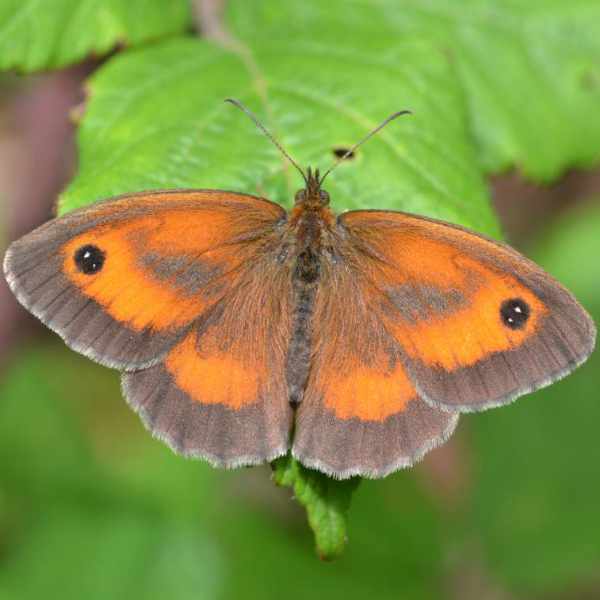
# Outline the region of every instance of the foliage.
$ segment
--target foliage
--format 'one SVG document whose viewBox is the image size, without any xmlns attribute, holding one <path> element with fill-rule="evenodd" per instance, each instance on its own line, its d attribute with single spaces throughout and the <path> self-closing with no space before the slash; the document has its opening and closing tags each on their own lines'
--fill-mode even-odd
<svg viewBox="0 0 600 600">
<path fill-rule="evenodd" d="M 331 559 L 341 555 L 346 541 L 346 514 L 349 508 L 351 496 L 360 482 L 360 478 L 354 478 L 341 482 L 325 477 L 321 473 L 304 467 L 290 456 L 286 456 L 274 461 L 274 480 L 279 485 L 292 487 L 296 498 L 306 508 L 310 525 L 314 532 L 317 549 L 322 559 Z"/>
<path fill-rule="evenodd" d="M 382 100 L 389 105 L 406 99 L 388 88 L 373 88 L 353 71 L 352 57 L 357 55 L 362 64 L 385 67 L 389 79 L 395 79 L 396 72 L 414 61 L 395 50 L 398 42 L 409 38 L 431 41 L 443 53 L 463 91 L 468 110 L 468 123 L 480 164 L 485 171 L 497 172 L 516 165 L 534 179 L 551 180 L 568 166 L 591 166 L 600 156 L 600 123 L 593 115 L 600 99 L 600 4 L 594 0 L 538 0 L 531 2 L 504 0 L 429 1 L 408 0 L 399 5 L 393 0 L 379 0 L 373 3 L 341 0 L 303 3 L 302 9 L 296 3 L 276 3 L 263 1 L 233 3 L 229 14 L 234 31 L 249 44 L 260 65 L 279 54 L 298 60 L 318 54 L 329 59 L 332 55 L 350 63 L 344 70 L 351 92 L 372 99 L 373 90 L 385 90 Z M 433 100 L 438 90 L 438 82 L 427 81 L 424 92 Z M 442 95 L 437 108 L 446 118 L 455 108 L 445 103 Z M 310 87 L 311 77 L 305 80 Z"/>
<path fill-rule="evenodd" d="M 253 109 L 301 165 L 328 166 L 336 149 L 348 147 L 396 109 L 410 108 L 415 115 L 398 120 L 367 144 L 327 182 L 335 210 L 376 207 L 403 210 L 449 220 L 498 237 L 484 176 L 516 165 L 534 180 L 550 181 L 571 166 L 591 166 L 600 156 L 600 123 L 595 114 L 600 96 L 600 6 L 595 0 L 518 2 L 404 2 L 401 10 L 393 0 L 372 2 L 229 2 L 225 23 L 237 41 L 224 46 L 191 35 L 191 13 L 185 2 L 132 2 L 124 0 L 47 3 L 7 0 L 0 8 L 0 67 L 28 71 L 53 68 L 112 51 L 118 43 L 130 46 L 107 60 L 89 79 L 87 104 L 78 131 L 79 171 L 60 199 L 61 214 L 110 195 L 146 189 L 182 187 L 223 188 L 265 195 L 288 206 L 299 181 L 296 174 L 244 116 L 221 100 L 233 95 Z M 558 401 L 572 389 L 590 389 L 599 382 L 590 366 L 580 375 L 545 391 L 511 409 L 468 419 L 479 462 L 465 526 L 476 529 L 493 567 L 510 585 L 541 588 L 551 580 L 561 583 L 599 559 L 592 546 L 593 529 L 583 526 L 599 496 L 586 462 L 578 470 L 568 467 L 575 454 L 557 449 L 549 461 L 544 452 L 570 418 Z M 167 506 L 184 485 L 190 496 L 230 477 L 169 458 L 154 449 L 144 452 L 160 455 L 155 464 L 144 462 L 145 480 L 132 500 L 117 492 L 109 475 L 68 445 L 78 429 L 53 434 L 40 418 L 30 440 L 11 428 L 1 438 L 7 465 L 13 444 L 25 453 L 7 472 L 7 489 L 19 490 L 1 500 L 8 516 L 19 512 L 31 486 L 34 500 L 48 506 L 50 518 L 22 525 L 41 555 L 51 561 L 50 539 L 61 529 L 67 532 L 64 551 L 77 560 L 83 541 L 72 527 L 92 538 L 108 526 L 108 507 L 117 514 L 114 536 L 98 560 L 125 560 L 109 544 L 125 544 L 118 532 L 122 528 L 132 555 L 152 556 L 159 564 L 163 552 L 182 551 L 181 574 L 164 573 L 151 561 L 135 566 L 147 579 L 148 594 L 160 595 L 162 575 L 180 580 L 181 590 L 195 577 L 213 577 L 227 560 L 214 550 L 214 532 L 205 538 L 198 528 L 212 527 L 198 506 L 181 500 Z M 333 482 L 284 458 L 275 468 L 275 480 L 291 487 L 307 510 L 321 556 L 338 555 L 346 537 L 345 515 L 353 484 Z M 406 552 L 398 560 L 414 560 L 417 569 L 441 571 L 440 562 L 429 550 L 438 546 L 434 510 L 417 500 L 398 522 L 385 509 L 381 514 L 394 523 L 382 538 L 415 545 L 415 557 Z M 27 388 L 32 373 L 51 375 L 54 358 L 52 353 L 28 357 L 5 389 L 2 423 L 28 422 L 18 397 L 48 397 L 36 410 L 64 407 L 63 391 Z M 243 543 L 244 535 L 265 536 L 264 550 L 281 567 L 280 549 L 299 562 L 298 573 L 308 568 L 297 550 L 288 548 L 280 533 L 268 529 L 268 520 L 244 515 L 239 530 L 223 534 Z M 533 572 L 524 568 L 532 533 L 510 521 L 515 503 L 543 529 L 543 566 Z M 555 494 L 583 481 L 590 486 L 590 499 L 572 516 L 563 514 L 568 500 Z M 559 536 L 548 526 L 559 514 L 570 548 L 579 559 L 560 563 Z M 368 484 L 369 493 L 388 488 L 418 495 L 404 473 L 379 484 Z M 48 490 L 64 490 L 81 527 L 75 527 L 48 494 Z M 374 582 L 341 565 L 349 580 L 339 593 L 348 596 Z M 503 519 L 488 514 L 506 491 L 504 472 L 520 494 L 508 498 Z M 382 573 L 374 561 L 357 551 L 347 562 Z M 589 439 L 573 431 L 569 441 L 584 455 L 590 454 Z M 406 578 L 407 598 L 427 593 Z M 29 558 L 20 554 L 14 573 L 26 572 Z M 590 401 L 583 404 L 590 424 L 598 408 Z M 62 427 L 73 417 L 66 414 L 47 416 Z M 531 489 L 525 485 L 535 468 L 543 474 Z M 207 568 L 196 573 L 192 567 L 211 555 Z M 109 377 L 94 369 L 94 382 Z M 572 281 L 574 292 L 581 280 L 569 271 Z M 126 476 L 136 478 L 138 472 L 130 466 Z M 126 590 L 131 581 L 112 582 Z M 384 565 L 398 571 L 374 549 Z M 518 459 L 525 450 L 532 462 Z M 66 579 L 58 569 L 57 586 Z M 47 461 L 50 448 L 60 453 Z M 548 498 L 540 512 L 535 503 Z M 360 526 L 360 506 L 353 513 Z M 370 535 L 365 522 L 360 535 Z M 102 597 L 116 597 L 110 589 Z"/>
<path fill-rule="evenodd" d="M 100 56 L 109 52 L 119 45 L 135 45 L 175 34 L 183 34 L 189 25 L 190 11 L 186 0 L 170 0 L 166 2 L 159 0 L 53 0 L 47 3 L 36 0 L 4 0 L 0 5 L 0 69 L 16 69 L 24 72 L 61 67 L 81 60 L 90 55 Z"/>
</svg>

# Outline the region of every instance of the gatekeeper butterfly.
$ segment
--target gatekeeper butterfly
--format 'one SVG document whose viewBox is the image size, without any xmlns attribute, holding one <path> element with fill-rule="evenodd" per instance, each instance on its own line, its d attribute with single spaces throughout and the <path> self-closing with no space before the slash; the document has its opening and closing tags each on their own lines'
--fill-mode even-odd
<svg viewBox="0 0 600 600">
<path fill-rule="evenodd" d="M 124 395 L 150 431 L 178 453 L 206 459 L 214 465 L 229 467 L 261 463 L 291 452 L 302 464 L 341 479 L 356 475 L 376 478 L 410 465 L 451 436 L 460 414 L 504 405 L 569 373 L 589 356 L 595 343 L 595 325 L 570 292 L 535 264 L 506 245 L 452 224 L 401 212 L 362 209 L 335 216 L 323 185 L 325 176 L 309 169 L 305 174 L 246 108 L 229 99 L 245 111 L 298 169 L 305 181 L 290 212 L 265 198 L 217 190 L 179 190 L 143 192 L 109 199 L 53 220 L 13 243 L 5 254 L 4 271 L 17 300 L 63 338 L 69 347 L 104 365 L 121 370 Z M 348 156 L 375 132 L 405 111 L 393 115 L 343 156 Z"/>
</svg>

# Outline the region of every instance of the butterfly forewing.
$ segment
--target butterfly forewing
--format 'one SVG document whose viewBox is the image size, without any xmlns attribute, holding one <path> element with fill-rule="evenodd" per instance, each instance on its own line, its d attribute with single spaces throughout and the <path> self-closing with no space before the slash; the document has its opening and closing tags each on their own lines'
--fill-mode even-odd
<svg viewBox="0 0 600 600">
<path fill-rule="evenodd" d="M 265 200 L 239 194 L 174 191 L 131 195 L 105 201 L 54 220 L 13 243 L 8 249 L 4 263 L 7 280 L 20 302 L 64 338 L 69 346 L 103 364 L 122 369 L 134 369 L 153 364 L 181 338 L 193 322 L 224 295 L 241 265 L 263 249 L 262 240 L 286 214 L 280 207 Z"/>
<path fill-rule="evenodd" d="M 590 317 L 569 292 L 540 268 L 509 247 L 455 226 L 406 214 L 381 211 L 358 211 L 345 214 L 340 219 L 360 257 L 363 286 L 378 290 L 377 306 L 381 308 L 386 327 L 402 349 L 402 360 L 416 388 L 432 406 L 463 411 L 479 410 L 506 403 L 520 395 L 543 386 L 568 373 L 587 358 L 594 346 L 595 328 Z"/>
</svg>

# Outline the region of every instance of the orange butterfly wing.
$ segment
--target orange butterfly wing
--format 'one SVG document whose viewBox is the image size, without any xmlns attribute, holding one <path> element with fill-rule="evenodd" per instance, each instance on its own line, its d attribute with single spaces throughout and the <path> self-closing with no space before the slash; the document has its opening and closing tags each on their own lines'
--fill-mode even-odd
<svg viewBox="0 0 600 600">
<path fill-rule="evenodd" d="M 8 282 L 20 302 L 51 328 L 61 335 L 70 347 L 103 364 L 121 369 L 132 369 L 150 365 L 158 359 L 179 339 L 194 320 L 219 300 L 244 262 L 262 250 L 265 238 L 286 215 L 281 207 L 265 200 L 239 194 L 207 191 L 174 191 L 135 194 L 104 201 L 49 222 L 12 244 L 6 253 L 4 268 Z M 105 256 L 102 268 L 94 273 L 84 273 L 76 259 L 78 250 L 95 247 Z"/>
<path fill-rule="evenodd" d="M 340 222 L 360 256 L 362 275 L 372 305 L 383 314 L 387 330 L 402 348 L 402 361 L 419 393 L 433 406 L 460 411 L 479 410 L 506 403 L 518 396 L 543 386 L 567 374 L 588 357 L 595 344 L 595 328 L 591 318 L 568 291 L 539 267 L 509 247 L 456 226 L 407 214 L 381 211 L 355 211 L 341 216 Z"/>
<path fill-rule="evenodd" d="M 8 282 L 22 304 L 63 337 L 69 346 L 99 362 L 122 370 L 125 396 L 153 433 L 184 454 L 204 457 L 215 464 L 230 466 L 263 462 L 287 452 L 292 411 L 288 404 L 283 362 L 290 333 L 290 276 L 285 269 L 269 270 L 277 260 L 281 228 L 286 216 L 281 206 L 246 195 L 214 191 L 175 191 L 136 194 L 108 200 L 52 221 L 10 245 L 4 265 Z"/>
</svg>

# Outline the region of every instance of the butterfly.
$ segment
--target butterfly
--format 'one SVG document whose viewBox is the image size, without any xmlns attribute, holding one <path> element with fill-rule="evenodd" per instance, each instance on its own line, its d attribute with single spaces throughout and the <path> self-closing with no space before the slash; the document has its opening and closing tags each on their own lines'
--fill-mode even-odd
<svg viewBox="0 0 600 600">
<path fill-rule="evenodd" d="M 300 172 L 305 181 L 290 212 L 262 197 L 216 190 L 178 190 L 141 192 L 104 200 L 51 221 L 11 244 L 4 258 L 6 280 L 19 301 L 65 340 L 66 345 L 101 364 L 121 370 L 123 395 L 151 432 L 181 455 L 204 458 L 215 466 L 232 467 L 268 462 L 290 451 L 304 465 L 340 479 L 358 475 L 377 478 L 411 465 L 453 433 L 459 414 L 499 406 L 565 376 L 588 357 L 595 343 L 595 325 L 571 293 L 538 266 L 508 246 L 458 226 L 412 214 L 380 210 L 356 210 L 335 216 L 323 184 L 326 175 L 308 169 L 305 174 L 254 116 L 238 102 L 230 99 L 250 116 Z M 402 111 L 393 115 L 346 153 L 351 152 Z"/>
</svg>

